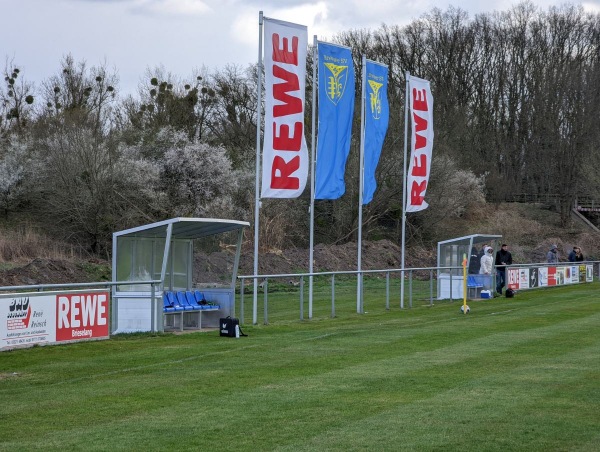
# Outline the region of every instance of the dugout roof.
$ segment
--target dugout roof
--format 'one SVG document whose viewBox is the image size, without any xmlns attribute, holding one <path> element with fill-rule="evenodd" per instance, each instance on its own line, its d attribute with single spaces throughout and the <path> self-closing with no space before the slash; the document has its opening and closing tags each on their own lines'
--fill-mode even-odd
<svg viewBox="0 0 600 452">
<path fill-rule="evenodd" d="M 233 220 L 206 218 L 174 218 L 113 233 L 115 237 L 163 238 L 166 237 L 168 225 L 172 225 L 171 239 L 195 239 L 236 230 L 249 226 L 248 222 Z"/>
</svg>

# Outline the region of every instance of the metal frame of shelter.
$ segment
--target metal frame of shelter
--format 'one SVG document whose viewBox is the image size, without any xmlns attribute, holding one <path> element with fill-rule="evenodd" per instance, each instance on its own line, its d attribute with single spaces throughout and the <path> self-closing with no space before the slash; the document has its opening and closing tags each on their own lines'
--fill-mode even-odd
<svg viewBox="0 0 600 452">
<path fill-rule="evenodd" d="M 206 297 L 220 306 L 219 310 L 209 314 L 203 322 L 203 326 L 218 326 L 218 316 L 233 315 L 235 308 L 235 290 L 237 274 L 240 259 L 243 229 L 249 226 L 248 222 L 233 220 L 206 218 L 174 218 L 113 233 L 113 253 L 112 282 L 131 281 L 157 281 L 159 285 L 149 284 L 116 285 L 112 286 L 111 333 L 147 331 L 164 331 L 164 316 L 162 299 L 163 291 L 193 290 L 193 241 L 211 236 L 237 231 L 237 243 L 231 281 L 228 287 L 202 289 Z"/>
<path fill-rule="evenodd" d="M 499 242 L 502 237 L 501 235 L 477 234 L 474 234 L 438 242 L 437 251 L 437 268 L 438 266 L 437 291 L 438 299 L 458 299 L 463 298 L 463 285 L 464 281 L 462 270 L 458 269 L 441 271 L 440 269 L 446 267 L 462 267 L 463 255 L 466 254 L 467 258 L 467 268 L 471 268 L 471 252 L 472 248 L 485 244 L 489 244 L 496 252 L 499 248 Z M 478 288 L 491 289 L 495 288 L 495 273 L 487 278 L 476 277 Z"/>
</svg>

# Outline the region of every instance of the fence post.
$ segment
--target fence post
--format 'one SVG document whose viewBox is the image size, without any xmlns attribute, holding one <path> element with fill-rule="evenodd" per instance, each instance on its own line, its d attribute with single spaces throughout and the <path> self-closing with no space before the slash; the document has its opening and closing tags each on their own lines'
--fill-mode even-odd
<svg viewBox="0 0 600 452">
<path fill-rule="evenodd" d="M 304 320 L 304 277 L 301 277 L 300 280 L 300 320 Z"/>
<path fill-rule="evenodd" d="M 433 306 L 433 270 L 430 269 L 430 306 Z"/>
<path fill-rule="evenodd" d="M 453 301 L 453 288 L 452 273 L 452 269 L 450 269 L 450 299 L 452 303 Z"/>
<path fill-rule="evenodd" d="M 151 289 L 151 303 L 150 307 L 151 311 L 151 332 L 154 332 L 153 333 L 158 331 L 157 322 L 157 306 L 155 294 L 155 290 L 154 283 L 150 283 Z"/>
<path fill-rule="evenodd" d="M 412 298 L 413 300 L 412 282 L 413 276 L 413 272 L 411 269 L 409 272 L 409 307 L 411 308 L 413 307 Z"/>
<path fill-rule="evenodd" d="M 390 278 L 390 271 L 386 272 L 386 310 L 390 310 L 389 299 L 390 279 Z"/>
<path fill-rule="evenodd" d="M 404 279 L 404 269 L 402 269 L 400 274 L 401 278 L 400 285 L 400 309 L 404 309 L 403 289 Z"/>
<path fill-rule="evenodd" d="M 336 275 L 332 274 L 331 279 L 331 306 L 331 317 L 335 319 L 335 276 Z"/>
<path fill-rule="evenodd" d="M 240 322 L 243 326 L 244 322 L 244 299 L 245 279 L 241 277 L 240 284 L 240 306 L 239 308 Z"/>
<path fill-rule="evenodd" d="M 268 325 L 268 280 L 266 277 L 263 283 L 264 297 L 264 325 Z"/>
</svg>

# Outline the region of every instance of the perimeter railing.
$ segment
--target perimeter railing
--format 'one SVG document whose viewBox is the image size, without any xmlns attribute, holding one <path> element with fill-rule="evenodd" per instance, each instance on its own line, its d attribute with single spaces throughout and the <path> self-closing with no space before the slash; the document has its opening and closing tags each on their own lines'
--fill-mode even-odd
<svg viewBox="0 0 600 452">
<path fill-rule="evenodd" d="M 335 317 L 341 311 L 348 313 L 356 312 L 361 313 L 376 305 L 389 310 L 393 298 L 403 310 L 406 300 L 410 309 L 416 304 L 432 306 L 437 296 L 437 272 L 449 272 L 450 290 L 449 300 L 462 298 L 462 292 L 457 291 L 454 282 L 462 281 L 462 267 L 450 266 L 446 267 L 424 267 L 420 268 L 302 273 L 255 275 L 239 275 L 239 315 L 241 323 L 245 323 L 248 295 L 252 303 L 252 324 L 258 324 L 258 299 L 254 302 L 253 295 L 254 280 L 258 287 L 258 298 L 262 298 L 264 323 L 268 324 L 270 318 L 289 318 L 292 311 L 296 311 L 300 320 L 304 320 L 308 310 L 308 318 L 328 316 Z M 362 295 L 358 296 L 358 278 L 364 277 Z M 311 301 L 307 282 L 313 277 L 313 295 Z M 402 280 L 404 280 L 404 300 L 401 295 Z M 297 302 L 296 308 L 292 308 L 295 298 Z"/>
<path fill-rule="evenodd" d="M 409 308 L 416 306 L 434 306 L 434 302 L 461 300 L 463 291 L 456 288 L 463 282 L 462 267 L 450 266 L 397 269 L 303 273 L 253 275 L 238 276 L 239 283 L 239 296 L 238 313 L 241 324 L 245 323 L 250 304 L 253 324 L 258 324 L 259 304 L 262 300 L 262 313 L 264 325 L 274 321 L 288 321 L 329 317 L 333 318 L 341 314 L 367 313 L 382 309 L 389 310 L 394 303 L 401 309 L 405 309 L 405 300 Z M 593 266 L 593 279 L 600 279 L 600 261 L 587 261 L 578 263 L 561 262 L 556 266 L 563 267 L 585 264 Z M 438 298 L 440 281 L 437 275 L 443 273 L 447 279 L 446 296 Z M 547 267 L 548 263 L 536 263 L 532 264 L 515 264 L 511 268 L 524 268 Z M 358 295 L 358 278 L 364 276 L 363 293 Z M 308 281 L 313 277 L 313 294 L 310 298 Z M 254 281 L 257 281 L 257 297 L 254 301 Z M 400 287 L 404 279 L 404 300 Z M 467 287 L 467 296 L 472 294 Z"/>
</svg>

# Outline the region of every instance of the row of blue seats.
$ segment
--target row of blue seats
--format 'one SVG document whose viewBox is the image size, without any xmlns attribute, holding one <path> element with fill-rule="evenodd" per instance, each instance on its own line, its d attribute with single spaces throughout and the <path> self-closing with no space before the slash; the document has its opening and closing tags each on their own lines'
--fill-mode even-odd
<svg viewBox="0 0 600 452">
<path fill-rule="evenodd" d="M 470 288 L 481 288 L 483 287 L 483 283 L 481 282 L 479 278 L 473 275 L 469 275 L 467 278 L 467 287 Z"/>
<path fill-rule="evenodd" d="M 163 310 L 165 313 L 174 312 L 198 310 L 216 310 L 220 309 L 220 306 L 206 301 L 203 293 L 199 291 L 173 292 L 163 291 Z"/>
</svg>

